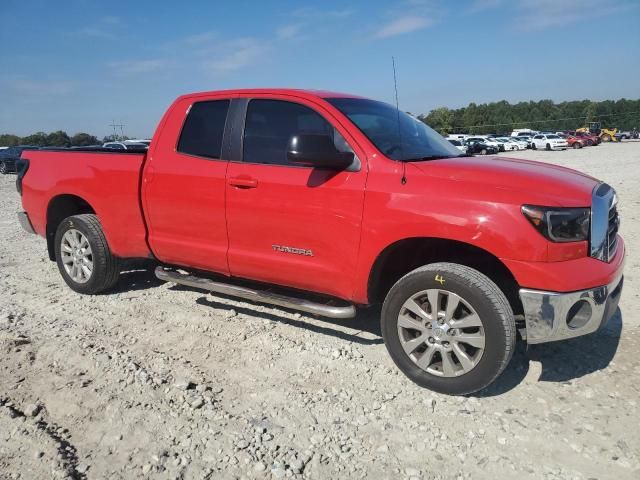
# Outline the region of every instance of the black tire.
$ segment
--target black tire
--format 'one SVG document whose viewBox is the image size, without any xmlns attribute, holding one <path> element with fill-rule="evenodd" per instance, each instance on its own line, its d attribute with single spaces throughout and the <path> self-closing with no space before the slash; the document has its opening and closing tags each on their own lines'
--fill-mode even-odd
<svg viewBox="0 0 640 480">
<path fill-rule="evenodd" d="M 546 144 L 545 150 L 546 149 L 548 151 L 552 150 L 551 149 L 551 148 L 550 144 Z"/>
<path fill-rule="evenodd" d="M 594 144 L 593 140 L 589 139 L 588 141 L 587 139 L 587 146 L 593 146 Z"/>
<path fill-rule="evenodd" d="M 8 170 L 5 162 L 0 162 L 0 174 L 4 174 L 3 175 L 8 173 Z"/>
<path fill-rule="evenodd" d="M 411 380 L 420 386 L 441 393 L 453 395 L 462 395 L 472 393 L 482 389 L 491 384 L 504 370 L 512 357 L 516 340 L 516 332 L 514 316 L 507 298 L 497 285 L 483 274 L 469 267 L 452 263 L 434 263 L 414 270 L 403 277 L 392 287 L 383 304 L 381 323 L 383 337 L 390 356 L 401 371 Z M 428 289 L 445 290 L 456 294 L 472 305 L 481 320 L 485 335 L 485 349 L 476 366 L 468 372 L 458 376 L 448 377 L 434 375 L 420 368 L 404 351 L 398 331 L 398 316 L 405 301 L 415 294 Z"/>
<path fill-rule="evenodd" d="M 83 214 L 67 217 L 61 222 L 57 229 L 55 237 L 55 252 L 57 265 L 64 280 L 71 289 L 81 294 L 97 294 L 110 289 L 117 283 L 120 272 L 120 260 L 111 253 L 100 223 L 96 215 L 92 214 Z M 74 229 L 82 233 L 87 239 L 91 248 L 92 255 L 93 269 L 89 278 L 85 283 L 76 282 L 65 270 L 61 255 L 62 241 L 64 235 L 69 229 Z"/>
</svg>

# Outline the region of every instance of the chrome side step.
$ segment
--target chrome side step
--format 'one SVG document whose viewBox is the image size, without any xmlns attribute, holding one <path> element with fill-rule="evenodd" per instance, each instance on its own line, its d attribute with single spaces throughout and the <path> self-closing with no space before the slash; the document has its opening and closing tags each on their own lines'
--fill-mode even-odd
<svg viewBox="0 0 640 480">
<path fill-rule="evenodd" d="M 342 319 L 352 318 L 357 313 L 354 304 L 342 306 L 335 306 L 323 304 L 300 298 L 292 297 L 231 284 L 218 282 L 205 278 L 182 273 L 162 267 L 155 268 L 155 274 L 158 279 L 209 291 L 253 301 L 253 302 L 270 304 L 331 318 Z"/>
</svg>

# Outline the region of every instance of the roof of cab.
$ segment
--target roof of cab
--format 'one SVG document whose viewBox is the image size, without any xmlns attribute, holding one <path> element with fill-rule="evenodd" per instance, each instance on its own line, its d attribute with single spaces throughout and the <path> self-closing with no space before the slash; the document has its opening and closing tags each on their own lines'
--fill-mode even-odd
<svg viewBox="0 0 640 480">
<path fill-rule="evenodd" d="M 183 95 L 179 98 L 201 97 L 211 95 L 229 95 L 229 96 L 241 94 L 241 95 L 254 94 L 259 95 L 272 94 L 288 95 L 306 97 L 329 98 L 366 98 L 356 95 L 322 90 L 283 88 L 257 88 L 255 89 L 236 89 L 220 90 L 200 92 L 196 92 Z"/>
</svg>

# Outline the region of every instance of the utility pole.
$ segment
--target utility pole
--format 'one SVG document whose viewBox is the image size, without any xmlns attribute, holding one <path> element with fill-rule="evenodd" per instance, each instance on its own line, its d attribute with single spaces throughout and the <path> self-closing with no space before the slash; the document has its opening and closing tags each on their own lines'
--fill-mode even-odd
<svg viewBox="0 0 640 480">
<path fill-rule="evenodd" d="M 113 134 L 114 140 L 122 139 L 124 137 L 123 130 L 124 125 L 121 122 L 118 124 L 115 123 L 115 120 L 112 120 L 112 122 L 109 126 L 113 127 Z M 117 128 L 119 128 L 121 133 L 119 137 L 117 133 Z"/>
</svg>

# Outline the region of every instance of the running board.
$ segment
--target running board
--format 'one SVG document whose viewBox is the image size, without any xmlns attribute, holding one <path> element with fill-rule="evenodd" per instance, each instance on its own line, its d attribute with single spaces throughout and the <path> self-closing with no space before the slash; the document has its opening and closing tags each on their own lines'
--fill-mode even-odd
<svg viewBox="0 0 640 480">
<path fill-rule="evenodd" d="M 218 282 L 209 279 L 188 274 L 183 274 L 171 269 L 167 269 L 163 267 L 156 267 L 155 272 L 156 277 L 161 280 L 209 291 L 256 302 L 270 304 L 331 318 L 340 319 L 346 319 L 354 317 L 356 313 L 355 305 L 351 304 L 344 306 L 336 306 L 313 302 L 309 300 L 277 294 L 266 291 L 256 290 L 231 284 Z"/>
</svg>

